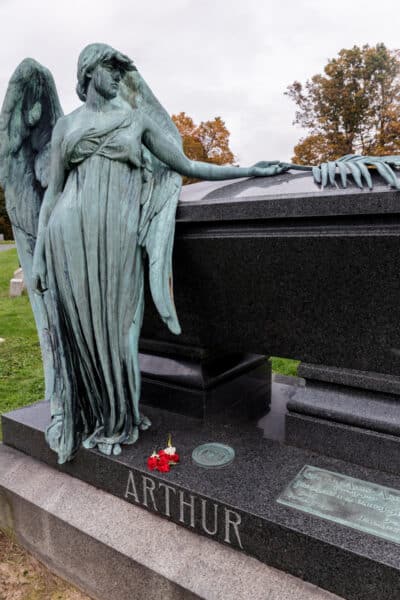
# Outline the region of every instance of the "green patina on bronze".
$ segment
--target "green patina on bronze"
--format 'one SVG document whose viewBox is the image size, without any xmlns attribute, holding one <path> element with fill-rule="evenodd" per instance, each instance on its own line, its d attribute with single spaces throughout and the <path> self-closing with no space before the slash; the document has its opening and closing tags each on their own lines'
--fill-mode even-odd
<svg viewBox="0 0 400 600">
<path fill-rule="evenodd" d="M 77 92 L 84 104 L 69 115 L 63 116 L 54 81 L 49 71 L 32 59 L 24 59 L 11 78 L 1 113 L 0 134 L 0 181 L 5 190 L 8 211 L 12 222 L 19 256 L 27 281 L 42 348 L 47 398 L 51 406 L 51 421 L 45 437 L 61 463 L 71 459 L 82 444 L 108 454 L 121 452 L 121 443 L 133 444 L 142 430 L 150 427 L 150 421 L 139 412 L 140 376 L 138 360 L 138 342 L 144 310 L 144 254 L 148 255 L 150 287 L 154 303 L 161 318 L 174 334 L 181 333 L 172 294 L 172 256 L 176 210 L 181 188 L 181 175 L 208 180 L 274 175 L 288 169 L 289 165 L 273 161 L 242 168 L 189 161 L 183 153 L 178 131 L 129 58 L 106 44 L 90 44 L 79 56 Z"/>
<path fill-rule="evenodd" d="M 192 460 L 199 466 L 212 469 L 215 468 L 221 468 L 230 465 L 234 460 L 235 456 L 235 452 L 233 448 L 227 445 L 215 442 L 211 442 L 196 447 L 192 453 Z"/>
<path fill-rule="evenodd" d="M 308 513 L 391 541 L 400 544 L 400 491 L 395 489 L 351 477 L 335 472 L 306 465 L 277 499 L 279 503 Z"/>
</svg>

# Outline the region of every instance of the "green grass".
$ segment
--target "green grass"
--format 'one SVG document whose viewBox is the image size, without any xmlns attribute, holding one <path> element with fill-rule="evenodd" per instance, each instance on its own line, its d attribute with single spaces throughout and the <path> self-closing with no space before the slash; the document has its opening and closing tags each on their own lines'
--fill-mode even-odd
<svg viewBox="0 0 400 600">
<path fill-rule="evenodd" d="M 0 344 L 0 413 L 27 405 L 44 397 L 44 383 L 40 349 L 32 312 L 27 294 L 14 298 L 8 296 L 10 279 L 18 266 L 17 254 L 15 248 L 0 252 L 0 337 L 6 340 Z M 299 361 L 272 357 L 272 368 L 274 372 L 286 375 L 296 375 Z"/>
<path fill-rule="evenodd" d="M 32 312 L 27 294 L 12 299 L 8 296 L 9 288 L 9 282 L 14 272 L 18 267 L 18 261 L 15 248 L 0 253 L 0 337 L 5 340 L 0 346 L 0 413 L 6 412 L 15 408 L 21 407 L 43 398 L 44 394 L 44 384 L 40 349 Z"/>
<path fill-rule="evenodd" d="M 297 376 L 297 371 L 300 361 L 296 360 L 282 358 L 276 357 L 271 357 L 272 369 L 273 372 L 278 373 L 284 375 L 293 376 Z"/>
</svg>

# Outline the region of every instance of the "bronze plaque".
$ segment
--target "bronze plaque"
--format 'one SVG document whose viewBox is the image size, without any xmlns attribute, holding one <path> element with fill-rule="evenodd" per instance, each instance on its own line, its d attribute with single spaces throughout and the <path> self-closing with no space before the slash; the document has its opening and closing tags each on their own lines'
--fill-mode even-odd
<svg viewBox="0 0 400 600">
<path fill-rule="evenodd" d="M 398 490 L 312 466 L 306 465 L 292 481 L 278 498 L 276 502 L 308 513 L 400 544 L 400 491 Z"/>
</svg>

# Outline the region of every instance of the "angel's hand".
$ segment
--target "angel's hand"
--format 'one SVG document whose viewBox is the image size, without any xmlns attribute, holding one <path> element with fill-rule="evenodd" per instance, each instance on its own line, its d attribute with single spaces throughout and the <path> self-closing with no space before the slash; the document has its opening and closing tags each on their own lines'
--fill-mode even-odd
<svg viewBox="0 0 400 600">
<path fill-rule="evenodd" d="M 283 163 L 279 161 L 262 161 L 255 164 L 251 169 L 251 176 L 258 177 L 262 177 L 273 176 L 281 173 L 287 171 L 290 167 L 290 165 Z"/>
<path fill-rule="evenodd" d="M 47 270 L 46 263 L 43 257 L 34 260 L 33 268 L 32 273 L 32 280 L 31 285 L 34 292 L 40 295 L 47 290 Z"/>
</svg>

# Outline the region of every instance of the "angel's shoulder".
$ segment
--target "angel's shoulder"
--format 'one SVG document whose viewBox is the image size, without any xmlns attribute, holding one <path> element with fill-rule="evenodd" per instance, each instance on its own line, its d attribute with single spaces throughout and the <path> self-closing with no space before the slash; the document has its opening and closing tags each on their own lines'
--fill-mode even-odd
<svg viewBox="0 0 400 600">
<path fill-rule="evenodd" d="M 52 134 L 52 144 L 56 143 L 59 139 L 60 142 L 64 134 L 65 128 L 65 117 L 61 116 L 56 122 L 53 129 Z"/>
<path fill-rule="evenodd" d="M 70 113 L 66 115 L 61 116 L 57 121 L 54 130 L 53 135 L 58 137 L 62 137 L 71 130 L 75 128 L 78 123 L 82 120 L 82 111 L 83 107 L 79 107 Z"/>
<path fill-rule="evenodd" d="M 85 105 L 81 105 L 70 113 L 62 117 L 62 125 L 65 127 L 69 127 L 73 126 L 78 122 L 85 118 Z"/>
</svg>

